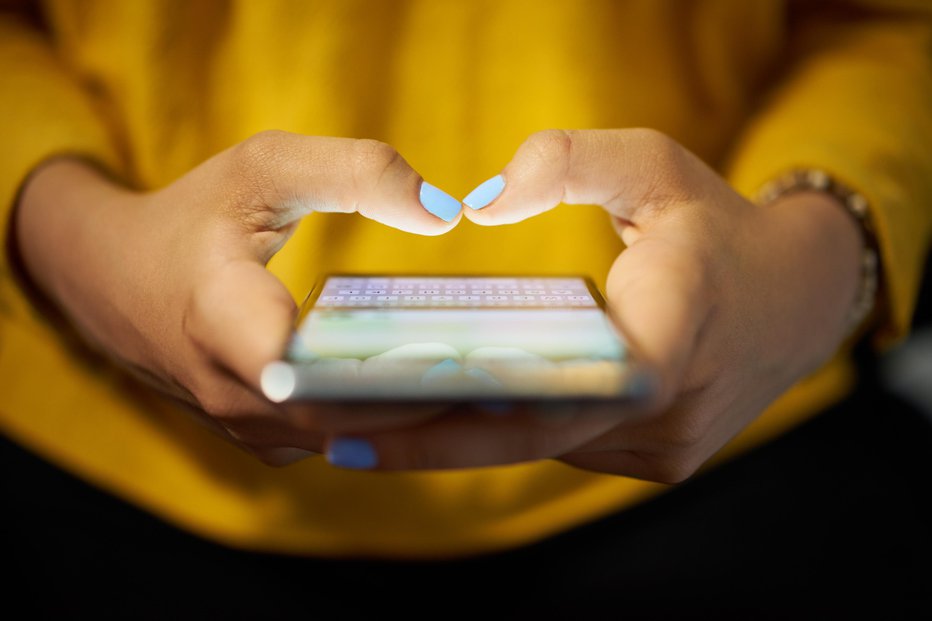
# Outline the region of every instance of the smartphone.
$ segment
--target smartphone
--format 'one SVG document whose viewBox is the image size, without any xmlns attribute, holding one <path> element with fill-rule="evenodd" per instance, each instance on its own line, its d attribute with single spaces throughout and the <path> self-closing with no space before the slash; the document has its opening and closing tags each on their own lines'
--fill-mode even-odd
<svg viewBox="0 0 932 621">
<path fill-rule="evenodd" d="M 264 394 L 274 402 L 304 400 L 377 401 L 469 401 L 632 400 L 649 398 L 652 379 L 649 369 L 639 362 L 591 278 L 581 275 L 510 276 L 488 275 L 340 274 L 322 276 L 300 308 L 293 336 L 282 359 L 265 367 L 261 382 Z"/>
</svg>

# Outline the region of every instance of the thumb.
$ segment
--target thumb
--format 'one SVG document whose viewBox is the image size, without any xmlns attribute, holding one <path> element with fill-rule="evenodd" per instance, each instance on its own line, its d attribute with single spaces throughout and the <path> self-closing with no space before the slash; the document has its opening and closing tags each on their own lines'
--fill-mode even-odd
<svg viewBox="0 0 932 621">
<path fill-rule="evenodd" d="M 697 185 L 696 177 L 706 165 L 669 137 L 651 129 L 612 129 L 608 130 L 547 130 L 531 135 L 518 149 L 514 157 L 501 174 L 480 185 L 465 200 L 464 216 L 480 225 L 498 225 L 514 223 L 542 213 L 562 203 L 573 204 L 600 205 L 615 217 L 630 223 L 645 225 L 659 205 L 689 199 Z"/>
<path fill-rule="evenodd" d="M 677 393 L 689 388 L 685 375 L 688 363 L 696 353 L 703 328 L 713 309 L 708 267 L 683 243 L 666 229 L 660 234 L 655 233 L 642 235 L 618 257 L 610 270 L 606 287 L 606 296 L 615 320 L 630 342 L 632 349 L 653 372 L 659 384 L 655 389 L 657 409 L 667 409 Z"/>
<path fill-rule="evenodd" d="M 425 235 L 438 235 L 448 231 L 458 223 L 461 206 L 459 201 L 425 181 L 392 146 L 377 141 L 301 135 L 278 131 L 265 131 L 252 137 L 209 160 L 223 188 L 234 188 L 234 210 L 251 231 L 279 231 L 311 212 L 356 213 L 400 230 Z"/>
<path fill-rule="evenodd" d="M 184 317 L 184 329 L 203 352 L 226 368 L 248 385 L 258 389 L 262 370 L 266 364 L 278 359 L 292 333 L 296 304 L 285 286 L 259 263 L 245 259 L 228 262 L 212 272 L 210 278 L 194 289 L 190 303 Z"/>
</svg>

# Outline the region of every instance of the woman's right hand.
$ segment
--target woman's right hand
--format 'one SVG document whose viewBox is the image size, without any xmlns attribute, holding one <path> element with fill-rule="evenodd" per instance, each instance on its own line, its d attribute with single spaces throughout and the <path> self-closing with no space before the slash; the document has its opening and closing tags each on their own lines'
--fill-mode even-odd
<svg viewBox="0 0 932 621">
<path fill-rule="evenodd" d="M 27 273 L 90 343 L 164 391 L 189 403 L 213 429 L 269 464 L 282 465 L 321 450 L 323 434 L 360 432 L 407 425 L 437 414 L 439 407 L 371 406 L 367 408 L 317 405 L 282 406 L 269 403 L 258 390 L 261 369 L 280 356 L 292 331 L 296 306 L 289 292 L 264 266 L 296 228 L 300 218 L 312 212 L 355 212 L 398 229 L 425 235 L 440 235 L 459 222 L 459 202 L 429 187 L 392 147 L 376 141 L 304 136 L 272 131 L 260 133 L 209 159 L 163 189 L 143 194 L 123 188 L 80 159 L 62 158 L 47 162 L 28 179 L 16 212 L 15 236 Z"/>
</svg>

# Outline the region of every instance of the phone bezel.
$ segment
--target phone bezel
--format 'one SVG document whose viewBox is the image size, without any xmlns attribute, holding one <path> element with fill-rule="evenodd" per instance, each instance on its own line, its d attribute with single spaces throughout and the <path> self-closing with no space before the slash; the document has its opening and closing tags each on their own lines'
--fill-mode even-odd
<svg viewBox="0 0 932 621">
<path fill-rule="evenodd" d="M 480 273 L 376 273 L 330 272 L 322 275 L 314 283 L 300 306 L 294 324 L 296 331 L 300 326 L 307 315 L 314 307 L 328 279 L 345 277 L 356 278 L 514 278 L 518 279 L 549 278 L 577 278 L 584 282 L 598 307 L 612 319 L 612 325 L 620 331 L 617 320 L 611 315 L 611 310 L 602 294 L 591 277 L 585 274 L 571 273 L 541 274 L 537 273 L 521 274 L 510 273 L 504 274 Z M 458 308 L 447 306 L 423 306 L 413 307 L 396 306 L 395 309 L 416 308 L 427 309 Z M 533 310 L 525 306 L 500 306 L 499 309 L 518 309 Z M 623 333 L 618 333 L 626 345 L 630 342 Z M 462 308 L 474 308 L 466 306 Z"/>
<path fill-rule="evenodd" d="M 525 395 L 509 395 L 506 400 L 517 402 L 538 401 L 555 402 L 572 402 L 643 401 L 649 397 L 654 386 L 653 377 L 632 346 L 632 342 L 620 325 L 611 308 L 592 277 L 579 273 L 452 273 L 448 272 L 436 273 L 394 273 L 337 271 L 323 273 L 315 281 L 300 306 L 294 322 L 296 338 L 302 324 L 312 310 L 317 309 L 316 303 L 324 288 L 325 283 L 331 278 L 522 278 L 556 278 L 579 279 L 585 284 L 596 305 L 607 317 L 618 338 L 625 348 L 625 366 L 636 379 L 636 388 L 624 393 L 601 396 L 568 393 L 533 397 Z M 302 401 L 331 401 L 358 400 L 355 395 L 347 394 L 340 397 L 327 396 L 311 397 L 301 397 Z M 286 350 L 282 361 L 299 366 L 304 362 L 293 357 Z M 444 309 L 459 308 L 456 306 L 428 306 L 396 307 L 392 308 Z M 474 398 L 455 398 L 456 402 L 485 401 L 492 400 L 481 395 Z M 514 306 L 501 306 L 496 309 L 518 309 L 532 312 L 540 307 Z M 417 401 L 421 400 L 438 401 L 437 396 L 426 396 L 422 399 L 413 398 L 409 395 L 398 401 Z M 362 400 L 368 401 L 386 401 L 390 398 L 369 396 Z M 502 401 L 497 396 L 494 401 Z"/>
</svg>

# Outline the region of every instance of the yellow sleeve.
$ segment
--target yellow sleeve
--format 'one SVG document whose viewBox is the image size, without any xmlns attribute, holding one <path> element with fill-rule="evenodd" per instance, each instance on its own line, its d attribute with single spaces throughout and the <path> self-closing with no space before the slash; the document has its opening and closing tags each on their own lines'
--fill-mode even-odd
<svg viewBox="0 0 932 621">
<path fill-rule="evenodd" d="M 4 137 L 0 152 L 0 236 L 9 245 L 12 212 L 19 190 L 29 173 L 45 160 L 60 154 L 77 154 L 115 170 L 116 155 L 104 123 L 99 118 L 92 103 L 77 80 L 57 57 L 50 37 L 41 28 L 35 3 L 0 3 L 0 134 Z M 14 280 L 9 252 L 3 252 L 0 261 L 0 313 L 6 316 L 0 324 L 0 329 L 20 305 L 11 303 L 18 287 Z"/>
<path fill-rule="evenodd" d="M 909 328 L 932 226 L 932 2 L 920 1 L 835 3 L 799 2 L 790 10 L 787 24 L 789 41 L 787 62 L 773 90 L 769 92 L 747 126 L 732 155 L 727 177 L 740 192 L 751 195 L 769 180 L 795 167 L 822 168 L 867 197 L 881 246 L 882 275 L 885 299 L 881 300 L 883 314 L 877 334 L 879 344 L 889 344 L 905 335 Z"/>
</svg>

